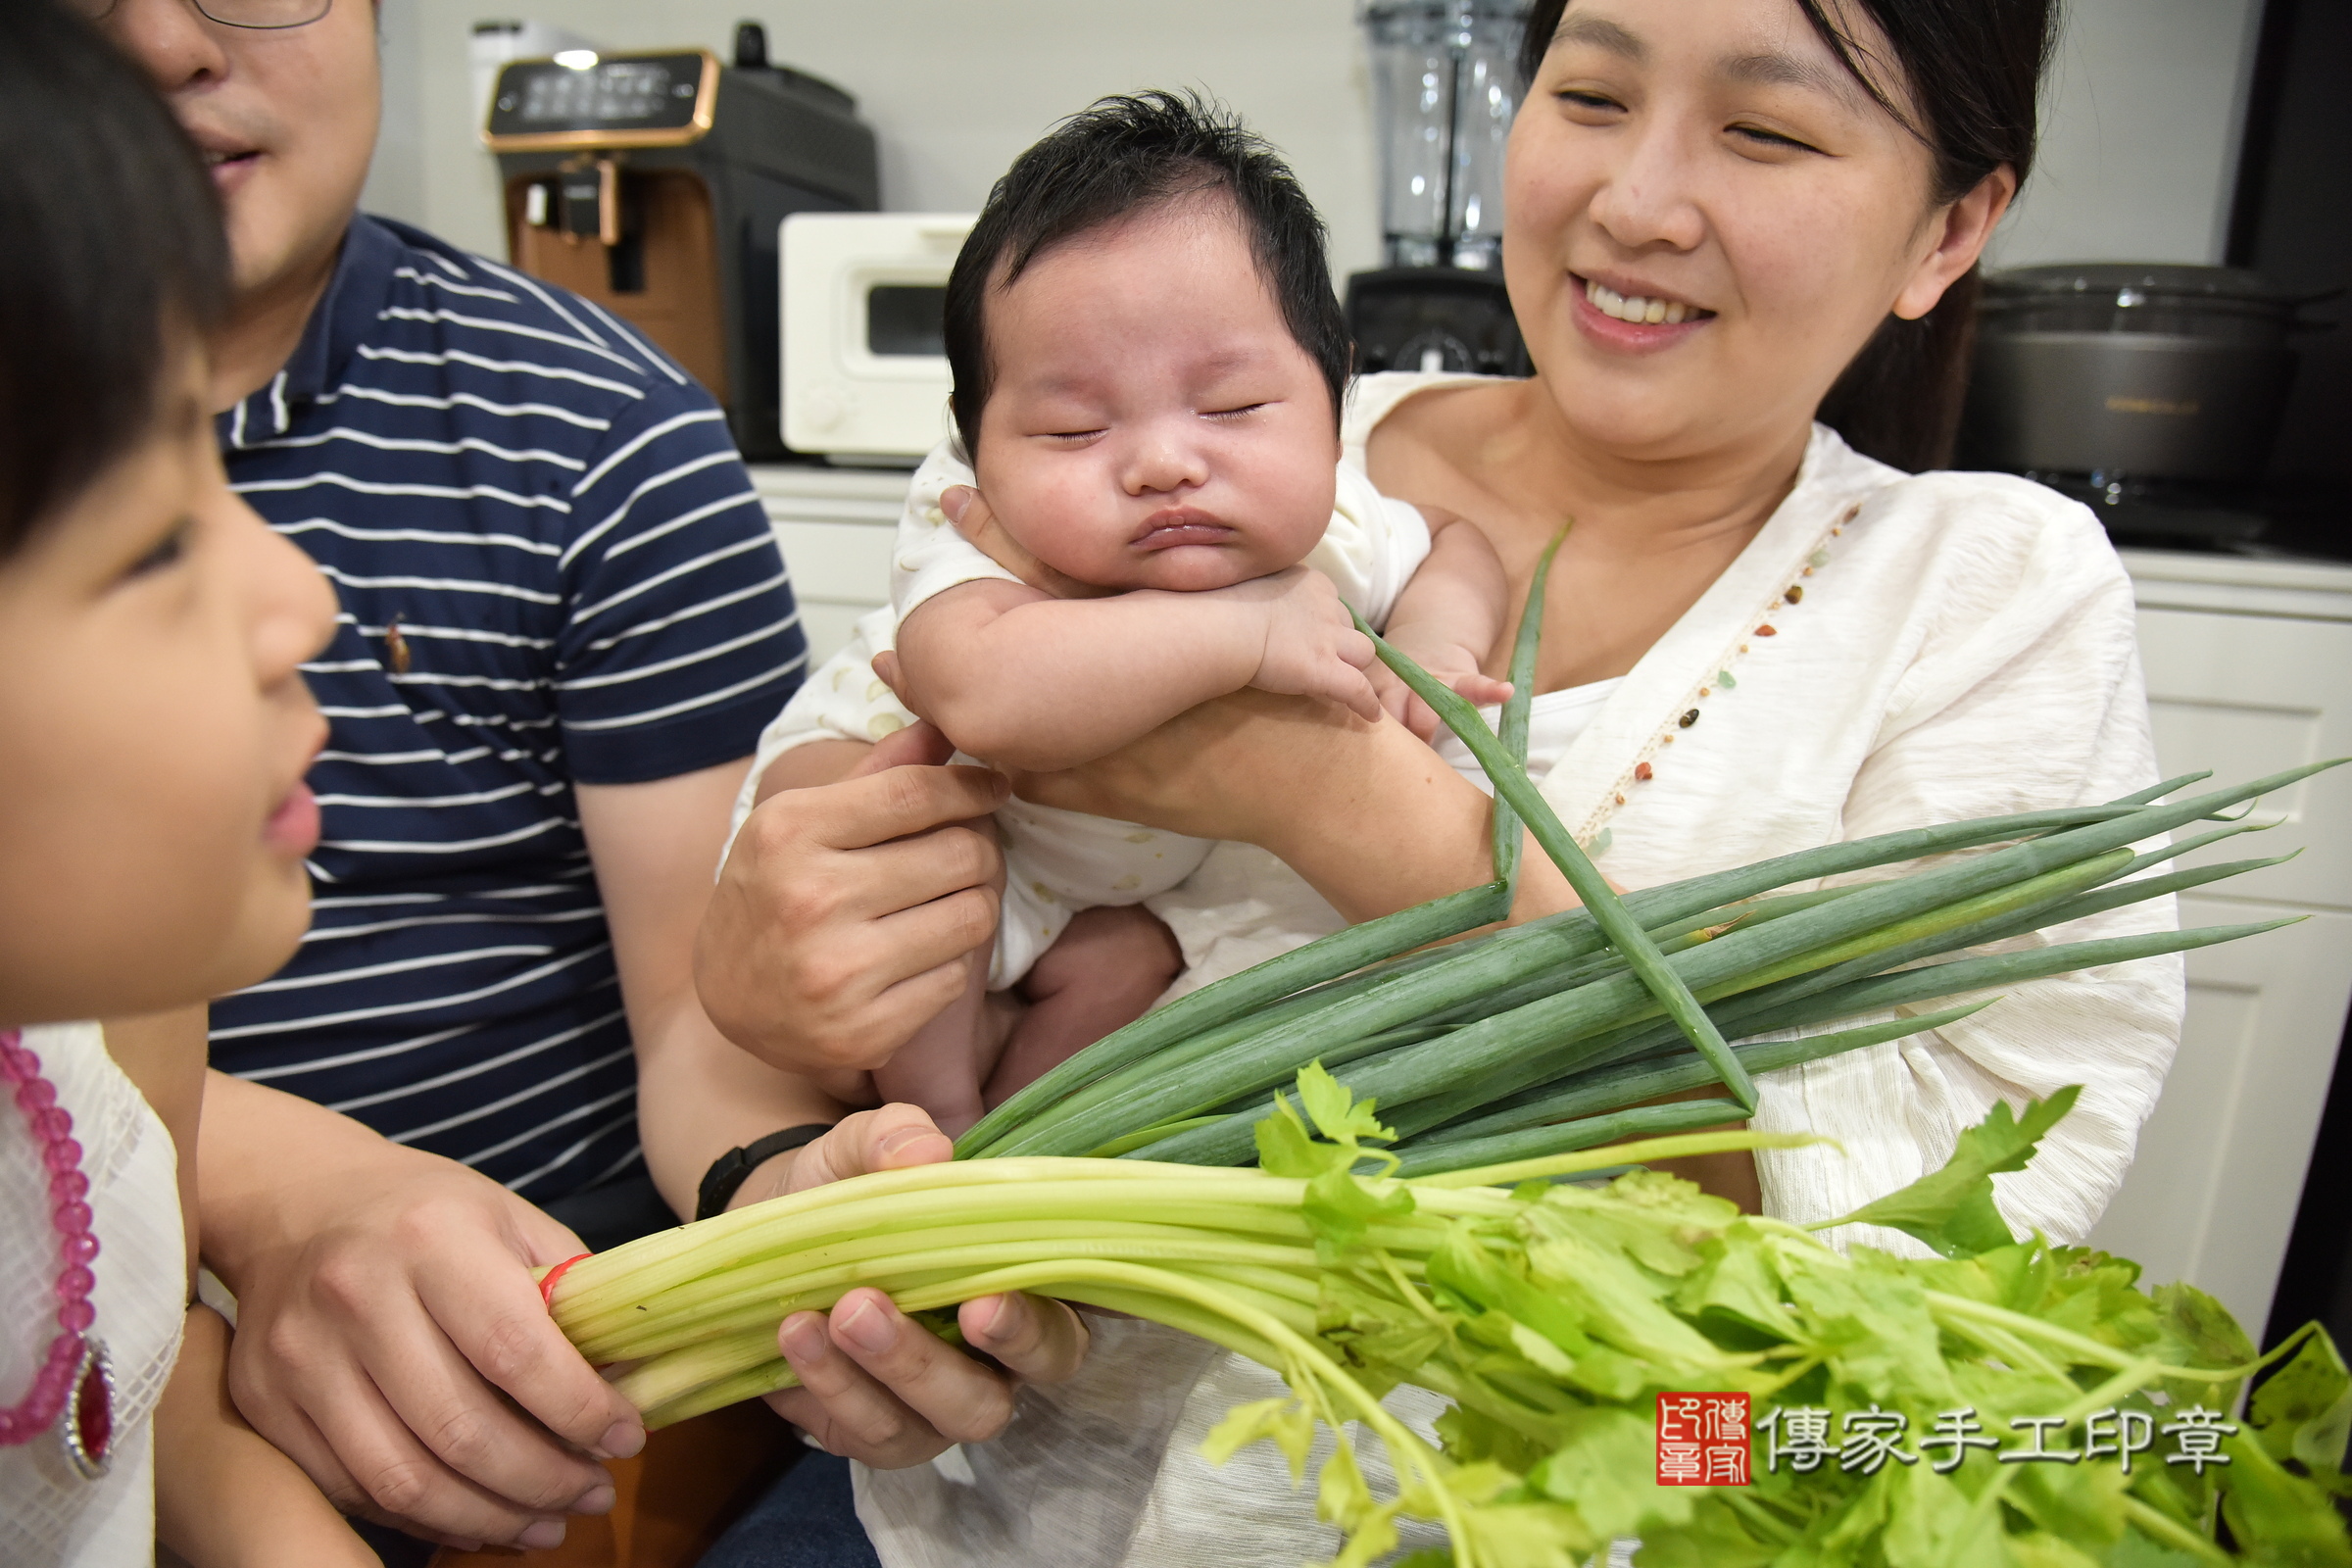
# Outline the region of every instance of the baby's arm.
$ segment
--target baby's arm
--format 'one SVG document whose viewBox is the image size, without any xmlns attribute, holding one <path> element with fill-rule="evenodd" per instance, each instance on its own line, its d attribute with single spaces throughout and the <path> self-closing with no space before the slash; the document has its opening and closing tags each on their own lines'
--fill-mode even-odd
<svg viewBox="0 0 2352 1568">
<path fill-rule="evenodd" d="M 1485 675 L 1481 668 L 1500 640 L 1508 614 L 1508 583 L 1498 558 L 1487 538 L 1465 518 L 1425 507 L 1432 533 L 1431 551 L 1399 595 L 1383 638 L 1475 705 L 1498 704 L 1510 695 L 1510 683 Z M 1439 728 L 1435 712 L 1382 665 L 1371 672 L 1386 710 L 1427 742 Z"/>
<path fill-rule="evenodd" d="M 1306 568 L 1297 567 L 1211 592 L 1141 590 L 1089 599 L 1058 599 L 1023 584 L 991 579 L 960 583 L 921 603 L 899 627 L 893 684 L 904 703 L 966 752 L 998 765 L 1031 772 L 1073 767 L 1109 753 L 1202 702 L 1248 687 L 1330 699 L 1375 719 L 1382 709 L 1363 671 L 1373 656 L 1328 578 Z"/>
<path fill-rule="evenodd" d="M 251 1429 L 236 1410 L 225 1386 L 228 1327 L 210 1307 L 199 1305 L 189 1309 L 181 1353 L 155 1416 L 158 1540 L 195 1568 L 379 1568 L 378 1560 L 297 1465 Z"/>
</svg>

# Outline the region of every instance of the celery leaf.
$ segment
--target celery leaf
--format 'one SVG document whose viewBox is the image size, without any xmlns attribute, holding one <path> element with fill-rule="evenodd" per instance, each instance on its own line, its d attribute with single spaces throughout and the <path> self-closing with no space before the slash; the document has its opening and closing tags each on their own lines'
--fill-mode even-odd
<svg viewBox="0 0 2352 1568">
<path fill-rule="evenodd" d="M 2029 1102 L 2022 1116 L 2013 1116 L 2006 1102 L 1996 1102 L 1983 1122 L 1961 1134 L 1951 1157 L 1942 1168 L 1847 1215 L 1807 1226 L 1818 1231 L 1849 1224 L 1875 1224 L 1904 1231 L 1945 1257 L 1964 1257 L 2017 1243 L 1994 1204 L 1991 1174 L 2025 1169 L 2040 1139 L 2067 1113 L 2080 1094 L 2080 1085 L 2060 1088 L 2045 1101 Z"/>
</svg>

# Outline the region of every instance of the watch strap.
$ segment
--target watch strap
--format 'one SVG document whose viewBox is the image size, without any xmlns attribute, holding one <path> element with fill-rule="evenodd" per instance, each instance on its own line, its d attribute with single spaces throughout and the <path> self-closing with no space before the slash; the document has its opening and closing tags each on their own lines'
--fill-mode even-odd
<svg viewBox="0 0 2352 1568">
<path fill-rule="evenodd" d="M 751 1144 L 728 1151 L 712 1163 L 699 1183 L 695 1220 L 709 1219 L 722 1213 L 753 1170 L 775 1155 L 805 1147 L 830 1132 L 832 1124 L 812 1123 L 789 1128 L 766 1136 Z"/>
</svg>

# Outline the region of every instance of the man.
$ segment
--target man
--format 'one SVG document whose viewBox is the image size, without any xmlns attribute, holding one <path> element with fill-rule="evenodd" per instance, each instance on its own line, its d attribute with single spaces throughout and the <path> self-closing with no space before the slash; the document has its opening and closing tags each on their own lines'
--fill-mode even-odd
<svg viewBox="0 0 2352 1568">
<path fill-rule="evenodd" d="M 231 1387 L 241 1410 L 348 1510 L 449 1544 L 554 1544 L 566 1512 L 609 1508 L 614 1490 L 591 1457 L 634 1452 L 642 1425 L 548 1323 L 531 1272 L 584 1250 L 543 1200 L 606 1243 L 681 1213 L 719 1155 L 786 1128 L 836 1121 L 841 1107 L 726 1045 L 694 999 L 690 952 L 746 756 L 800 676 L 806 652 L 773 539 L 710 397 L 622 324 L 573 297 L 403 227 L 355 215 L 379 115 L 374 7 L 366 0 L 77 0 L 146 69 L 214 166 L 235 256 L 237 302 L 213 365 L 223 456 L 238 491 L 319 563 L 342 599 L 337 641 L 309 670 L 334 732 L 312 779 L 323 811 L 313 938 L 284 973 L 213 1008 L 214 1074 L 200 1145 L 205 1260 L 238 1298 Z M 795 1354 L 808 1387 L 776 1402 L 837 1451 L 902 1464 L 994 1431 L 1009 1408 L 1006 1379 L 943 1348 L 878 1299 L 845 1301 L 825 1342 Z M 744 1178 L 736 1201 L 944 1154 L 944 1139 L 902 1106 L 857 1117 Z M 1073 1365 L 1084 1338 L 1066 1312 L 1017 1300 L 966 1326 L 1013 1369 L 1047 1377 Z M 838 790 L 900 789 L 870 776 Z"/>
</svg>

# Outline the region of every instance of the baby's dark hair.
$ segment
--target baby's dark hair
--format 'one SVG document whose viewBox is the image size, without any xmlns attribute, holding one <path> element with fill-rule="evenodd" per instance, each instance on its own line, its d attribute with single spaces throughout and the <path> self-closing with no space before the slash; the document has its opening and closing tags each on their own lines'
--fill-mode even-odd
<svg viewBox="0 0 2352 1568">
<path fill-rule="evenodd" d="M 20 549 L 38 522 L 64 505 L 148 432 L 161 409 L 162 379 L 175 349 L 217 323 L 228 298 L 228 257 L 218 201 L 200 156 L 139 72 L 87 23 L 48 0 L 7 0 L 0 4 L 0 559 Z"/>
<path fill-rule="evenodd" d="M 995 185 L 953 269 L 945 300 L 945 342 L 953 377 L 955 418 L 967 453 L 976 453 L 981 416 L 994 384 L 984 326 L 987 294 L 1012 282 L 1047 250 L 1131 217 L 1197 194 L 1221 192 L 1229 197 L 1291 334 L 1323 373 L 1337 419 L 1351 369 L 1351 340 L 1330 283 L 1324 223 L 1284 161 L 1231 112 L 1196 93 L 1154 90 L 1105 98 L 1064 121 L 1020 156 Z"/>
</svg>

